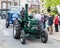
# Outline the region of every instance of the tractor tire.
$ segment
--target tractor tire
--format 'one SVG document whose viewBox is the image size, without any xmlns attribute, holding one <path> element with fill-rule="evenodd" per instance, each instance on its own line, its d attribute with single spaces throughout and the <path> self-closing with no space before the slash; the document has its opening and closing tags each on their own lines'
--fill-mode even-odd
<svg viewBox="0 0 60 48">
<path fill-rule="evenodd" d="M 27 43 L 25 41 L 25 33 L 22 29 L 20 36 L 20 40 L 22 44 L 23 44 Z"/>
<path fill-rule="evenodd" d="M 41 40 L 43 43 L 47 43 L 48 39 L 48 35 L 46 31 L 44 30 L 43 29 L 41 36 Z"/>
<path fill-rule="evenodd" d="M 13 24 L 13 35 L 14 39 L 20 39 L 20 33 L 18 29 L 17 31 L 18 27 L 17 29 L 15 24 Z"/>
</svg>

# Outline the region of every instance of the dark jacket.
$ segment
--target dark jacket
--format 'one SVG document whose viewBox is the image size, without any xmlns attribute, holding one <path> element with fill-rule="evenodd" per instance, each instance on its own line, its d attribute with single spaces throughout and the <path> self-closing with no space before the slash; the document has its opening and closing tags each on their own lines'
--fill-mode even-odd
<svg viewBox="0 0 60 48">
<path fill-rule="evenodd" d="M 53 17 L 51 16 L 49 17 L 48 18 L 48 24 L 49 26 L 53 24 Z"/>
</svg>

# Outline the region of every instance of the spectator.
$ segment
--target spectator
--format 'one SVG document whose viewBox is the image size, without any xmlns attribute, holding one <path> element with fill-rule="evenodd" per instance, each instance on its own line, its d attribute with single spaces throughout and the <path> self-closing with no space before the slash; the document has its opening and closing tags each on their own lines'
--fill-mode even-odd
<svg viewBox="0 0 60 48">
<path fill-rule="evenodd" d="M 58 21 L 59 19 L 57 14 L 54 19 L 55 28 L 55 32 L 58 32 L 58 24 L 59 22 Z"/>
<path fill-rule="evenodd" d="M 34 17 L 34 18 L 39 20 L 40 22 L 40 26 L 43 30 L 43 19 L 42 21 L 43 17 L 40 13 L 36 13 Z"/>
<path fill-rule="evenodd" d="M 48 15 L 44 15 L 44 21 L 43 24 L 45 29 L 45 25 L 47 24 L 45 24 L 47 16 Z"/>
<path fill-rule="evenodd" d="M 35 19 L 41 20 L 41 14 L 39 13 L 35 13 L 34 16 Z"/>
<path fill-rule="evenodd" d="M 49 31 L 48 20 L 46 17 L 46 23 L 45 21 L 46 26 L 46 30 Z"/>
<path fill-rule="evenodd" d="M 49 15 L 48 19 L 49 31 L 49 35 L 52 35 L 53 33 L 53 28 L 52 27 L 53 23 L 53 19 L 52 15 Z"/>
<path fill-rule="evenodd" d="M 59 27 L 60 25 L 60 14 L 58 14 L 59 20 Z"/>
<path fill-rule="evenodd" d="M 41 20 L 40 23 L 42 27 L 43 30 L 44 28 L 44 14 L 42 12 L 41 16 Z"/>
</svg>

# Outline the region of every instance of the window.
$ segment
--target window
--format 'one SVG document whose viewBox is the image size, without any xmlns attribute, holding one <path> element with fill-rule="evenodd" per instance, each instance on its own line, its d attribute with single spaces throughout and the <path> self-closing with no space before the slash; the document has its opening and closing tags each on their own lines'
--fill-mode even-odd
<svg viewBox="0 0 60 48">
<path fill-rule="evenodd" d="M 8 7 L 12 6 L 11 5 L 11 2 L 8 2 Z"/>
<path fill-rule="evenodd" d="M 6 3 L 2 3 L 2 8 L 5 9 L 6 9 Z"/>
<path fill-rule="evenodd" d="M 17 2 L 14 2 L 14 6 L 17 6 Z"/>
</svg>

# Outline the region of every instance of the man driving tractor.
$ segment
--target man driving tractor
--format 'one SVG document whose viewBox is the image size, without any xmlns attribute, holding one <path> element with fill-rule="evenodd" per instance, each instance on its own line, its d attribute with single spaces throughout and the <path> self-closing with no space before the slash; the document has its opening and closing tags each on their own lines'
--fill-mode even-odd
<svg viewBox="0 0 60 48">
<path fill-rule="evenodd" d="M 21 28 L 22 27 L 23 29 L 24 25 L 24 13 L 25 11 L 23 6 L 22 9 L 20 13 L 22 18 Z"/>
<path fill-rule="evenodd" d="M 18 27 L 17 27 L 15 36 L 14 37 L 15 39 L 19 39 L 20 38 L 20 34 L 19 30 L 21 30 L 24 26 L 24 10 L 25 12 L 24 7 L 22 7 L 22 10 L 20 12 L 20 16 L 22 19 L 22 21 Z M 18 20 L 17 17 L 14 23 L 16 24 L 17 19 Z M 21 27 L 22 28 L 19 27 L 20 25 Z M 18 24 L 19 24 L 19 23 L 18 22 Z"/>
</svg>

